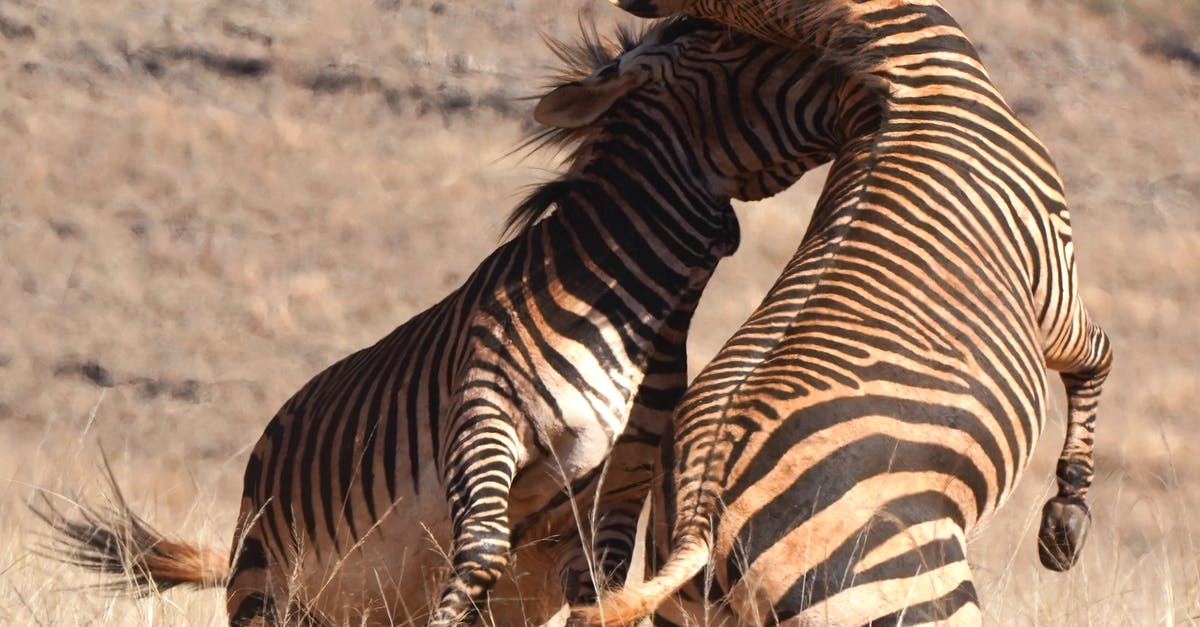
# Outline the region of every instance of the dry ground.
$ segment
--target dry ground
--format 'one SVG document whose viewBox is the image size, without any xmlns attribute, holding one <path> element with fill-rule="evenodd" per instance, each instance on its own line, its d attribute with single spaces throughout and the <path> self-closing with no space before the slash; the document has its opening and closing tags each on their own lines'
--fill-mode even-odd
<svg viewBox="0 0 1200 627">
<path fill-rule="evenodd" d="M 527 184 L 546 179 L 550 156 L 508 157 L 525 132 L 529 103 L 514 98 L 535 93 L 551 57 L 534 33 L 572 34 L 577 6 L 588 6 L 605 25 L 618 17 L 604 2 L 521 0 L 482 2 L 256 0 L 4 0 L 0 2 L 0 447 L 0 624 L 208 624 L 221 623 L 220 594 L 180 592 L 138 603 L 70 589 L 92 581 L 30 554 L 32 521 L 23 505 L 39 485 L 69 496 L 97 489 L 98 443 L 103 443 L 132 502 L 161 527 L 221 545 L 228 544 L 246 452 L 278 405 L 322 366 L 377 338 L 455 286 L 497 242 L 501 221 Z M 1196 0 L 1087 0 L 1082 2 L 945 0 L 980 46 L 995 80 L 1055 154 L 1071 193 L 1084 296 L 1111 334 L 1119 354 L 1100 417 L 1094 535 L 1079 568 L 1064 576 L 1039 569 L 1033 533 L 1064 424 L 1056 405 L 1042 446 L 1017 495 L 972 547 L 989 625 L 1172 625 L 1200 620 L 1200 564 L 1193 510 L 1200 507 L 1197 384 L 1200 367 L 1200 79 L 1200 3 Z M 720 269 L 694 326 L 692 367 L 698 368 L 755 305 L 800 238 L 822 178 L 814 174 L 783 196 L 743 208 L 743 249 Z"/>
</svg>

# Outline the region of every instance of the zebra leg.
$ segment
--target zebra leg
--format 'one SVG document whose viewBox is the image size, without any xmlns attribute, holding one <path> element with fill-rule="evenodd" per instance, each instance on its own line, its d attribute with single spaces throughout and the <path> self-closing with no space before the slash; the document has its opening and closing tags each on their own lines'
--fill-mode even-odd
<svg viewBox="0 0 1200 627">
<path fill-rule="evenodd" d="M 1080 305 L 1078 316 L 1080 326 L 1083 330 L 1070 359 L 1049 364 L 1059 371 L 1067 393 L 1068 407 L 1066 439 L 1056 467 L 1057 495 L 1047 501 L 1043 509 L 1038 539 L 1039 557 L 1044 567 L 1056 571 L 1066 571 L 1075 564 L 1090 528 L 1091 516 L 1085 498 L 1094 476 L 1094 433 L 1099 398 L 1103 384 L 1111 369 L 1112 353 L 1108 337 L 1100 327 L 1091 321 Z"/>
<path fill-rule="evenodd" d="M 566 600 L 573 606 L 594 604 L 599 593 L 609 588 L 623 585 L 630 567 L 637 538 L 637 523 L 654 478 L 655 462 L 664 433 L 687 384 L 686 331 L 690 310 L 678 313 L 667 323 L 676 331 L 663 337 L 662 342 L 647 364 L 647 373 L 635 398 L 628 423 L 613 449 L 605 471 L 598 478 L 600 484 L 594 510 L 580 513 L 580 531 L 565 539 L 559 554 L 560 575 Z"/>
<path fill-rule="evenodd" d="M 646 444 L 632 441 L 628 431 L 618 442 L 605 472 L 596 479 L 603 482 L 593 510 L 579 511 L 574 523 L 580 528 L 574 533 L 565 533 L 558 549 L 559 573 L 567 602 L 573 606 L 594 604 L 602 590 L 623 584 L 631 564 L 636 537 L 638 518 L 649 486 L 650 466 L 639 467 L 639 458 L 644 460 Z M 594 502 L 587 498 L 583 503 Z"/>
<path fill-rule="evenodd" d="M 446 627 L 472 624 L 478 615 L 481 602 L 500 577 L 508 562 L 511 545 L 511 531 L 508 515 L 510 489 L 517 469 L 518 436 L 508 416 L 495 405 L 481 400 L 474 403 L 464 403 L 455 424 L 461 425 L 451 442 L 447 461 L 442 466 L 454 531 L 451 578 L 443 587 L 437 607 L 428 620 L 428 627 Z"/>
<path fill-rule="evenodd" d="M 264 535 L 263 518 L 274 514 L 269 506 L 258 507 L 252 496 L 261 478 L 261 453 L 259 449 L 264 445 L 261 441 L 251 456 L 247 466 L 243 496 L 231 552 L 231 571 L 226 586 L 227 613 L 231 627 L 252 627 L 284 624 L 286 617 L 286 591 L 279 590 L 271 575 L 272 558 Z M 284 593 L 282 603 L 275 598 L 278 592 Z"/>
<path fill-rule="evenodd" d="M 266 553 L 259 538 L 247 536 L 243 544 L 244 548 L 236 558 L 226 594 L 228 616 L 232 627 L 250 627 L 254 625 L 277 625 L 283 623 L 279 605 L 272 593 L 268 578 Z"/>
</svg>

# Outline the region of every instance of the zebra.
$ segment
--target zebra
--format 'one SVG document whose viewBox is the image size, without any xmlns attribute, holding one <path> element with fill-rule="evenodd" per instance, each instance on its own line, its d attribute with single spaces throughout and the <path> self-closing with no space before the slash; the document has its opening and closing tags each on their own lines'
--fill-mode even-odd
<svg viewBox="0 0 1200 627">
<path fill-rule="evenodd" d="M 981 613 L 966 555 L 966 543 L 1013 491 L 1045 424 L 1046 368 L 1060 371 L 1068 402 L 1066 437 L 1056 469 L 1057 493 L 1044 504 L 1038 535 L 1038 558 L 1049 570 L 1064 571 L 1076 563 L 1092 520 L 1085 498 L 1094 475 L 1093 442 L 1098 398 L 1113 361 L 1109 339 L 1081 303 L 1068 210 L 1060 178 L 1044 145 L 1013 115 L 957 23 L 935 0 L 622 1 L 640 15 L 663 15 L 682 10 L 787 46 L 812 49 L 882 95 L 881 101 L 853 100 L 840 117 L 860 122 L 846 131 L 811 222 L 794 256 L 759 306 L 690 385 L 674 416 L 660 460 L 664 477 L 655 492 L 653 540 L 666 553 L 656 576 L 573 611 L 569 624 L 624 624 L 657 611 L 659 623 L 837 625 L 918 623 L 979 624 Z"/>
<path fill-rule="evenodd" d="M 719 259 L 734 252 L 740 235 L 730 199 L 757 200 L 787 188 L 807 171 L 831 159 L 838 141 L 835 102 L 844 97 L 840 76 L 812 54 L 763 44 L 701 19 L 672 19 L 637 36 L 623 31 L 610 46 L 593 33 L 577 46 L 555 46 L 568 66 L 561 82 L 534 107 L 535 120 L 551 128 L 540 140 L 571 149 L 566 174 L 537 188 L 509 217 L 516 235 L 487 258 L 459 289 L 374 344 L 337 362 L 301 388 L 269 423 L 247 462 L 241 508 L 229 564 L 216 551 L 164 537 L 123 506 L 73 521 L 53 510 L 41 512 L 64 539 L 64 557 L 100 571 L 131 570 L 141 588 L 226 585 L 230 622 L 390 623 L 401 615 L 437 626 L 468 624 L 480 616 L 516 545 L 556 552 L 565 599 L 574 604 L 594 601 L 596 588 L 621 579 L 629 567 L 636 518 L 647 493 L 659 440 L 686 385 L 685 339 L 696 302 Z M 428 549 L 427 535 L 451 549 L 448 559 Z M 592 521 L 571 508 L 588 509 L 590 494 L 599 501 Z M 597 576 L 584 545 L 601 550 Z M 490 612 L 497 625 L 522 621 Z M 431 610 L 426 584 L 439 586 Z"/>
</svg>

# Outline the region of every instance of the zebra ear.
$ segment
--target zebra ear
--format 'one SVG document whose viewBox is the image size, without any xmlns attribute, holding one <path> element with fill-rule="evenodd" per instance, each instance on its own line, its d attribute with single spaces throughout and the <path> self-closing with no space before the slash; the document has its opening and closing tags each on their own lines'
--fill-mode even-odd
<svg viewBox="0 0 1200 627">
<path fill-rule="evenodd" d="M 623 97 L 644 83 L 648 77 L 648 71 L 621 71 L 612 65 L 595 75 L 584 80 L 561 85 L 540 99 L 534 110 L 534 120 L 545 126 L 568 129 L 584 127 L 593 123 Z"/>
</svg>

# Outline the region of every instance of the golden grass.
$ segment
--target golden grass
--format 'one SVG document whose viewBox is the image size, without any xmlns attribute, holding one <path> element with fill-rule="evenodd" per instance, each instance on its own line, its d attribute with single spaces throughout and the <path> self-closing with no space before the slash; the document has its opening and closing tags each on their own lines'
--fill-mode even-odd
<svg viewBox="0 0 1200 627">
<path fill-rule="evenodd" d="M 506 211 L 550 161 L 504 156 L 521 139 L 525 102 L 503 100 L 535 92 L 550 56 L 533 29 L 564 37 L 575 30 L 574 7 L 547 0 L 477 3 L 406 0 L 253 3 L 23 0 L 0 4 L 0 378 L 0 560 L 0 623 L 18 625 L 222 625 L 222 593 L 177 591 L 139 601 L 78 591 L 96 580 L 32 555 L 34 521 L 23 505 L 39 486 L 69 497 L 97 492 L 97 442 L 103 442 L 131 505 L 161 530 L 221 547 L 230 544 L 245 456 L 275 408 L 316 370 L 385 333 L 453 287 L 495 246 Z M 972 557 L 990 625 L 1132 625 L 1192 623 L 1199 615 L 1200 581 L 1191 512 L 1197 508 L 1196 380 L 1200 379 L 1200 281 L 1200 109 L 1200 79 L 1189 64 L 1144 51 L 1150 28 L 1116 15 L 1096 15 L 1075 4 L 1024 1 L 946 0 L 980 46 L 993 77 L 1054 154 L 1069 185 L 1085 299 L 1114 339 L 1118 360 L 1102 404 L 1093 535 L 1077 570 L 1063 576 L 1042 571 L 1035 558 L 1033 519 L 1048 488 L 1063 422 L 1052 417 L 1036 460 L 1012 501 L 972 545 Z M 742 207 L 743 249 L 720 268 L 693 326 L 691 367 L 698 368 L 756 304 L 800 239 L 822 176 L 814 174 L 780 198 Z M 254 78 L 223 74 L 197 50 L 265 61 L 271 70 Z M 587 3 L 604 22 L 616 16 L 599 0 Z M 1177 6 L 1167 0 L 1138 0 L 1146 9 Z"/>
</svg>

